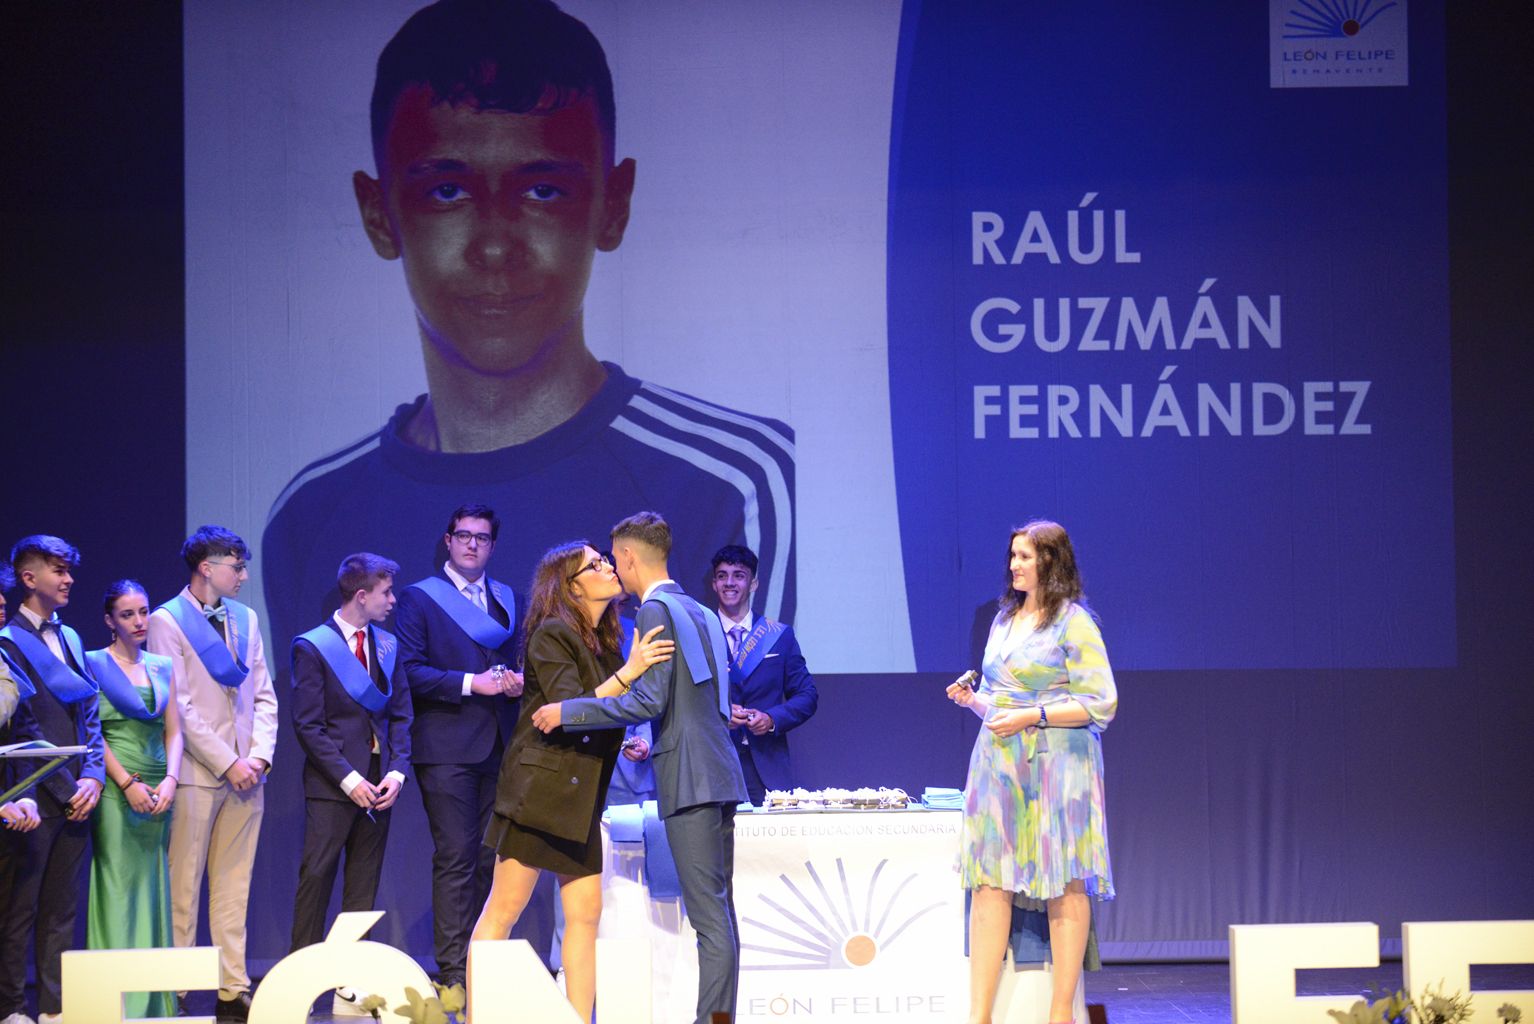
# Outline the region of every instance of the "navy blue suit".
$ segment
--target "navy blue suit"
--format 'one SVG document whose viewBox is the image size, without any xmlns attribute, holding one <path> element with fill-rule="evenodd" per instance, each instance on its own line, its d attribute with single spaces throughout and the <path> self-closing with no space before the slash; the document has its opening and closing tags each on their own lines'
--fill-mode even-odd
<svg viewBox="0 0 1534 1024">
<path fill-rule="evenodd" d="M 413 699 L 412 759 L 434 845 L 432 880 L 435 958 L 444 981 L 464 981 L 469 938 L 490 887 L 495 853 L 482 843 L 491 814 L 500 762 L 518 717 L 518 700 L 504 696 L 462 695 L 464 673 L 479 674 L 500 663 L 516 669 L 521 663 L 520 629 L 500 648 L 486 648 L 475 642 L 432 598 L 414 585 L 396 591 L 395 629 L 401 645 L 399 655 Z M 511 935 L 527 939 L 547 959 L 552 938 L 552 890 L 547 884 L 541 896 L 536 895 Z M 486 595 L 492 617 L 505 626 L 511 617 L 492 593 Z"/>
<path fill-rule="evenodd" d="M 61 954 L 72 944 L 91 832 L 91 821 L 70 822 L 65 815 L 78 778 L 92 778 L 105 785 L 104 747 L 96 695 L 70 704 L 60 702 L 42 682 L 38 673 L 13 642 L 0 638 L 11 661 L 29 677 L 37 692 L 16 711 L 17 728 L 31 718 L 39 738 L 58 745 L 85 745 L 88 749 L 76 771 L 67 766 L 43 781 L 35 791 L 42 824 L 26 834 L 6 832 L 0 839 L 0 859 L 12 862 L 0 875 L 11 873 L 13 882 L 0 923 L 0 1017 L 23 1011 L 28 939 L 32 936 L 40 1013 L 61 1012 Z M 7 624 L 38 634 L 30 619 L 19 611 Z M 86 674 L 65 645 L 66 661 L 77 674 Z"/>
<path fill-rule="evenodd" d="M 763 712 L 772 718 L 773 731 L 756 736 L 743 726 L 731 731 L 752 803 L 760 805 L 766 789 L 790 790 L 795 784 L 791 768 L 787 733 L 802 724 L 813 715 L 818 705 L 818 694 L 792 628 L 785 625 L 771 648 L 746 678 L 731 683 L 731 703 Z"/>
<path fill-rule="evenodd" d="M 664 627 L 656 639 L 675 639 L 677 629 L 692 629 L 700 638 L 712 677 L 698 685 L 683 656 L 680 642 L 672 660 L 651 666 L 626 694 L 610 698 L 584 698 L 562 702 L 562 726 L 575 731 L 652 721 L 654 732 L 652 751 L 660 810 L 675 860 L 689 918 L 698 934 L 699 982 L 697 1021 L 707 1024 L 713 1012 L 735 1013 L 740 943 L 733 899 L 734 813 L 746 794 L 738 760 L 730 744 L 727 722 L 719 707 L 720 685 L 727 685 L 727 666 L 716 663 L 709 630 L 720 630 L 716 615 L 685 596 L 678 585 L 660 585 L 687 605 L 689 622 L 674 624 L 667 607 L 652 598 L 641 606 L 636 621 L 641 637 L 657 625 Z"/>
<path fill-rule="evenodd" d="M 295 901 L 291 949 L 298 949 L 324 939 L 325 914 L 343 853 L 345 862 L 341 911 L 372 910 L 381 872 L 391 811 L 374 811 L 372 819 L 347 796 L 340 783 L 354 771 L 376 786 L 390 770 L 408 776 L 410 770 L 412 703 L 402 659 L 395 659 L 393 677 L 385 681 L 377 651 L 375 630 L 369 627 L 366 644 L 373 681 L 380 691 L 389 689 L 389 700 L 378 712 L 371 712 L 350 695 L 320 652 L 307 639 L 294 638 L 291 653 L 293 692 L 289 706 L 296 736 L 306 755 L 303 773 L 306 808 L 304 842 Z M 342 632 L 331 619 L 324 624 L 340 637 Z M 380 750 L 372 751 L 375 736 Z"/>
</svg>

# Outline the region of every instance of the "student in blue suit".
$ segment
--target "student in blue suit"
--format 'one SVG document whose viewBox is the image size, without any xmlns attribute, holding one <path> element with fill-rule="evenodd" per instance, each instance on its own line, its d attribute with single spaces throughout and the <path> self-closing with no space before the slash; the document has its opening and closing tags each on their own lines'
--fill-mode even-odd
<svg viewBox="0 0 1534 1024">
<path fill-rule="evenodd" d="M 791 626 L 752 615 L 751 602 L 757 588 L 757 555 L 742 545 L 726 545 L 712 557 L 711 586 L 718 600 L 718 610 L 730 656 L 731 734 L 752 803 L 762 805 L 766 789 L 789 790 L 795 785 L 790 763 L 787 733 L 806 722 L 816 711 L 819 697 Z"/>
<path fill-rule="evenodd" d="M 435 956 L 442 983 L 453 984 L 465 981 L 469 936 L 490 888 L 494 855 L 482 842 L 490 817 L 501 758 L 515 725 L 522 688 L 520 635 L 517 602 L 510 587 L 487 574 L 501 524 L 493 509 L 481 504 L 465 504 L 451 513 L 444 537 L 448 557 L 440 572 L 411 584 L 399 593 L 395 617 L 401 660 L 413 698 L 412 761 L 433 841 L 432 882 Z M 528 938 L 546 957 L 552 930 L 552 889 L 533 903 L 547 913 L 525 913 L 512 937 Z"/>
<path fill-rule="evenodd" d="M 393 586 L 398 564 L 374 553 L 351 554 L 340 563 L 337 579 L 342 605 L 327 622 L 292 640 L 293 697 L 290 706 L 296 736 L 304 750 L 305 832 L 295 903 L 291 948 L 295 950 L 324 940 L 325 916 L 338 868 L 346 855 L 341 911 L 367 911 L 374 908 L 392 809 L 406 781 L 410 762 L 413 713 L 410 692 L 395 636 L 380 627 L 396 604 Z"/>
<path fill-rule="evenodd" d="M 675 641 L 678 658 L 651 666 L 624 694 L 606 698 L 582 698 L 547 704 L 532 714 L 533 725 L 545 733 L 561 726 L 573 731 L 607 728 L 649 720 L 655 724 L 652 750 L 661 815 L 675 859 L 687 912 L 698 936 L 699 986 L 696 1021 L 706 1024 L 717 1011 L 734 1017 L 739 965 L 739 937 L 733 900 L 734 822 L 736 807 L 745 797 L 745 787 L 727 730 L 729 712 L 725 640 L 716 615 L 686 596 L 669 575 L 667 560 L 671 547 L 671 532 L 663 517 L 653 512 L 640 512 L 618 523 L 612 530 L 613 562 L 625 590 L 642 598 L 636 626 L 645 638 L 655 626 L 664 627 L 655 639 Z"/>
</svg>

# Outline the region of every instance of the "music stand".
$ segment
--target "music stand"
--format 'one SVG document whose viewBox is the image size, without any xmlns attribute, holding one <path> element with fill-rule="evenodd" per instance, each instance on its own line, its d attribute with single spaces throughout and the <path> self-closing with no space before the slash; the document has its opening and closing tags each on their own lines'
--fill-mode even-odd
<svg viewBox="0 0 1534 1024">
<path fill-rule="evenodd" d="M 0 795 L 0 804 L 9 802 L 64 766 L 71 757 L 85 754 L 88 748 L 82 745 L 68 746 L 56 746 L 41 739 L 0 746 L 0 762 L 43 759 L 47 761 L 23 780 Z"/>
</svg>

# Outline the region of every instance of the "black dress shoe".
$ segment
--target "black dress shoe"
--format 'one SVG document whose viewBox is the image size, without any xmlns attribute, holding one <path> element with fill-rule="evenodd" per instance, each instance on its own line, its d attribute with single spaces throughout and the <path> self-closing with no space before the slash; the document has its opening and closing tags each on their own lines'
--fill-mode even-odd
<svg viewBox="0 0 1534 1024">
<path fill-rule="evenodd" d="M 239 992 L 233 999 L 227 1000 L 218 997 L 215 1006 L 215 1017 L 220 1024 L 227 1021 L 242 1022 L 248 1020 L 251 997 L 248 992 Z"/>
</svg>

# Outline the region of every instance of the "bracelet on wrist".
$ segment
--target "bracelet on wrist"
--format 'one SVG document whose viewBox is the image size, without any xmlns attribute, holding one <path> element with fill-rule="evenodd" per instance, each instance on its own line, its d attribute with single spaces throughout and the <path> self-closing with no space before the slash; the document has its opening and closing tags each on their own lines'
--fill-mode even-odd
<svg viewBox="0 0 1534 1024">
<path fill-rule="evenodd" d="M 1039 720 L 1037 724 L 1037 728 L 1045 728 L 1049 726 L 1047 711 L 1045 705 L 1039 705 L 1038 709 L 1039 713 Z"/>
<path fill-rule="evenodd" d="M 140 774 L 136 773 L 131 773 L 125 782 L 119 784 L 119 788 L 125 793 L 133 784 L 142 782 L 142 778 Z"/>
</svg>

